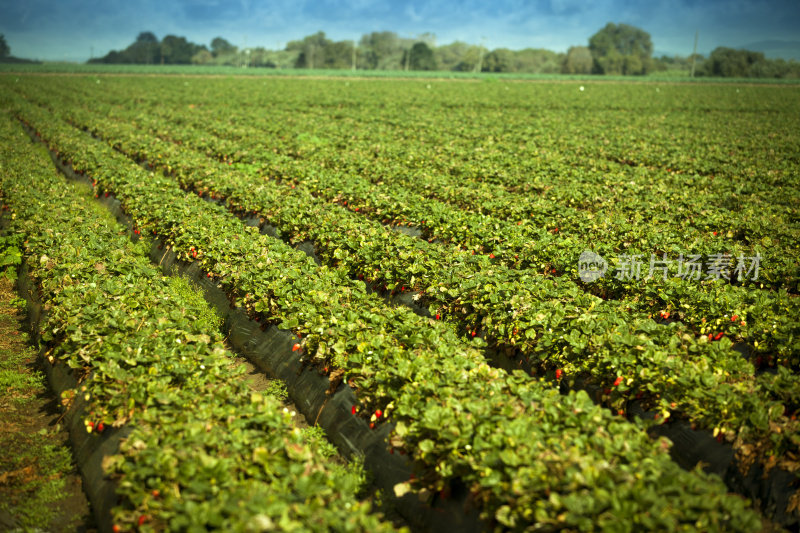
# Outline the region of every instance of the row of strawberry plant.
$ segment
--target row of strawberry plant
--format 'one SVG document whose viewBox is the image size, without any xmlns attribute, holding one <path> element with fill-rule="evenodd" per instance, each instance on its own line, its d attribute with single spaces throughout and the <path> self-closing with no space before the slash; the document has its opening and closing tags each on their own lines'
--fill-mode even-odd
<svg viewBox="0 0 800 533">
<path fill-rule="evenodd" d="M 650 168 L 632 175 L 621 171 L 632 167 L 621 165 L 616 168 L 594 168 L 588 173 L 580 167 L 580 161 L 537 170 L 536 175 L 558 176 L 533 189 L 526 187 L 521 192 L 537 194 L 523 202 L 507 201 L 514 196 L 480 182 L 471 182 L 470 186 L 453 187 L 451 176 L 439 176 L 430 172 L 432 160 L 423 153 L 412 159 L 384 154 L 394 144 L 383 143 L 379 160 L 372 156 L 372 146 L 359 146 L 348 140 L 343 151 L 341 143 L 311 143 L 314 149 L 301 157 L 351 173 L 365 173 L 383 182 L 397 182 L 425 188 L 425 192 L 496 217 L 510 215 L 512 220 L 531 217 L 539 226 L 586 232 L 594 223 L 583 213 L 601 198 L 603 206 L 613 202 L 617 209 L 603 210 L 604 232 L 613 226 L 627 231 L 614 242 L 624 242 L 635 236 L 624 217 L 610 226 L 608 219 L 617 216 L 616 211 L 647 210 L 652 224 L 675 226 L 674 215 L 665 212 L 664 205 L 681 210 L 682 223 L 674 229 L 680 232 L 691 226 L 692 230 L 671 240 L 675 242 L 693 241 L 698 238 L 714 243 L 726 237 L 751 244 L 767 237 L 792 243 L 798 240 L 790 235 L 782 235 L 784 222 L 790 214 L 784 209 L 768 215 L 777 223 L 763 223 L 778 197 L 771 196 L 763 201 L 749 193 L 747 205 L 740 206 L 741 185 L 732 196 L 735 206 L 719 205 L 720 183 L 710 187 L 708 181 L 670 172 L 658 172 Z M 193 109 L 188 113 L 184 106 L 164 107 L 159 102 L 148 112 L 172 122 L 181 121 L 211 131 L 236 132 L 233 143 L 221 147 L 223 154 L 236 160 L 254 153 L 254 141 L 263 145 L 263 137 L 269 138 L 273 146 L 283 146 L 279 152 L 297 157 L 303 152 L 298 146 L 309 134 L 280 131 L 280 137 L 273 132 L 287 113 L 272 115 L 267 119 L 243 110 L 238 113 L 227 108 L 223 117 L 213 105 L 210 110 Z M 337 134 L 335 129 L 326 135 L 326 128 L 335 128 L 336 121 L 324 121 L 312 120 L 320 138 L 330 138 Z M 644 194 L 653 183 L 654 171 L 660 185 L 657 193 Z M 790 254 L 782 253 L 768 261 L 774 267 Z M 195 141 L 220 143 L 197 134 Z M 368 128 L 373 143 L 382 139 Z M 717 230 L 724 235 L 718 239 L 712 238 L 712 232 Z M 513 145 L 515 139 L 509 134 L 503 139 Z M 450 154 L 462 162 L 462 153 Z M 137 100 L 137 112 L 141 112 L 141 101 Z M 489 144 L 495 146 L 499 142 L 490 138 Z M 253 128 L 263 134 L 254 137 Z M 559 210 L 552 209 L 555 203 L 561 204 Z M 442 128 L 432 128 L 439 135 Z M 598 182 L 599 188 L 593 188 L 593 182 Z M 227 123 L 234 118 L 235 126 Z M 129 97 L 131 91 L 120 96 Z M 117 97 L 115 105 L 123 101 Z M 159 93 L 159 98 L 170 94 Z"/>
<path fill-rule="evenodd" d="M 594 288 L 604 294 L 608 285 L 623 286 L 633 294 L 623 300 L 624 307 L 655 315 L 678 317 L 703 335 L 724 333 L 752 343 L 756 346 L 761 364 L 786 364 L 796 368 L 800 361 L 796 338 L 797 324 L 791 319 L 792 309 L 800 305 L 797 300 L 782 292 L 775 293 L 717 283 L 699 283 L 693 279 L 651 280 L 643 284 L 633 280 L 612 279 L 599 281 Z M 351 185 L 356 179 L 331 180 L 330 175 L 318 176 L 312 175 L 301 182 L 323 197 L 338 198 L 343 187 L 349 186 L 348 207 L 355 211 L 376 213 L 379 217 L 396 212 L 405 221 L 409 211 L 414 210 L 414 216 L 429 218 L 426 227 L 437 226 L 436 210 L 422 201 L 396 191 L 389 195 L 373 191 L 369 184 Z M 579 255 L 578 250 L 586 245 L 571 239 L 552 235 L 526 224 L 521 231 L 530 230 L 525 238 L 518 227 L 510 227 L 519 234 L 514 242 L 528 243 L 535 239 L 535 248 L 521 257 L 539 257 L 544 254 L 559 253 L 553 243 L 570 242 L 573 250 L 562 256 Z M 458 212 L 445 208 L 438 218 L 443 223 L 456 228 L 470 227 L 471 234 L 489 234 L 498 227 L 489 220 L 460 216 Z M 378 273 L 370 275 L 391 286 L 396 284 L 414 287 L 424 272 L 412 263 L 405 272 L 381 267 Z M 115 142 L 124 142 L 124 149 L 141 157 L 153 154 L 146 147 L 148 140 L 124 125 L 111 135 Z M 72 108 L 68 114 L 96 132 L 103 128 L 115 128 L 103 119 L 79 114 Z M 167 166 L 177 172 L 193 173 L 196 162 L 182 162 L 186 155 L 177 154 Z M 499 251 L 497 261 L 516 267 L 525 264 L 515 258 L 508 262 Z M 171 135 L 179 137 L 178 142 L 191 144 L 193 137 L 173 130 Z M 169 152 L 168 145 L 161 144 L 158 150 Z M 509 332 L 520 329 L 518 325 L 506 328 Z M 162 135 L 169 127 L 161 127 Z"/>
<path fill-rule="evenodd" d="M 132 429 L 118 453 L 103 464 L 117 480 L 117 491 L 122 499 L 113 512 L 114 529 L 185 530 L 211 527 L 229 530 L 308 527 L 329 530 L 392 530 L 357 497 L 363 477 L 357 465 L 345 466 L 325 458 L 331 453 L 311 435 L 297 430 L 280 400 L 250 391 L 241 376 L 244 371 L 225 348 L 208 306 L 179 281 L 165 278 L 150 263 L 142 246 L 134 246 L 115 224 L 91 205 L 91 196 L 60 180 L 46 152 L 33 146 L 16 121 L 0 120 L 0 142 L 3 146 L 0 192 L 15 221 L 9 230 L 25 237 L 24 255 L 49 313 L 40 330 L 51 360 L 68 365 L 82 380 L 74 393 L 87 399 L 86 429 L 99 439 L 123 425 Z"/>
<path fill-rule="evenodd" d="M 445 255 L 435 247 L 366 222 L 353 213 L 325 205 L 303 191 L 275 185 L 262 185 L 221 165 L 138 134 L 120 124 L 110 137 L 118 147 L 148 160 L 163 170 L 178 170 L 183 186 L 226 197 L 230 205 L 241 211 L 262 213 L 296 240 L 311 239 L 318 243 L 317 252 L 330 264 L 345 268 L 351 275 L 386 280 L 405 279 L 423 289 L 436 312 L 470 326 L 471 331 L 482 328 L 497 348 L 516 350 L 542 368 L 560 372 L 588 374 L 603 387 L 614 390 L 609 401 L 618 409 L 637 393 L 648 394 L 647 401 L 658 406 L 663 416 L 682 415 L 738 444 L 739 449 L 767 461 L 767 455 L 793 458 L 798 427 L 790 417 L 797 405 L 795 397 L 777 392 L 796 380 L 782 368 L 779 374 L 753 379 L 753 369 L 732 349 L 729 340 L 711 343 L 704 337 L 695 340 L 686 328 L 661 326 L 615 302 L 604 302 L 582 293 L 576 285 L 518 273 L 469 254 Z M 611 387 L 620 375 L 628 378 L 623 386 Z M 675 358 L 676 349 L 684 355 Z M 790 458 L 787 467 L 796 464 Z"/>
<path fill-rule="evenodd" d="M 317 268 L 308 258 L 280 243 L 245 229 L 213 205 L 181 192 L 173 181 L 149 174 L 117 153 L 48 115 L 27 107 L 22 114 L 48 143 L 79 170 L 97 178 L 99 189 L 116 193 L 141 230 L 155 231 L 185 257 L 197 253 L 205 268 L 250 308 L 289 329 L 307 328 L 303 348 L 344 369 L 358 392 L 361 407 L 354 406 L 354 412 L 369 412 L 381 422 L 388 414 L 396 425 L 391 443 L 413 455 L 423 469 L 417 483 L 430 489 L 443 489 L 447 480 L 462 478 L 485 516 L 505 526 L 522 528 L 532 524 L 551 527 L 609 527 L 621 521 L 668 529 L 684 526 L 750 528 L 756 524 L 739 499 L 726 495 L 720 482 L 698 471 L 685 472 L 670 460 L 662 443 L 653 443 L 642 430 L 595 405 L 584 392 L 561 395 L 555 388 L 487 366 L 475 349 L 461 343 L 447 327 L 405 311 L 388 309 L 366 293 L 363 284 L 352 282 L 323 267 Z"/>
</svg>

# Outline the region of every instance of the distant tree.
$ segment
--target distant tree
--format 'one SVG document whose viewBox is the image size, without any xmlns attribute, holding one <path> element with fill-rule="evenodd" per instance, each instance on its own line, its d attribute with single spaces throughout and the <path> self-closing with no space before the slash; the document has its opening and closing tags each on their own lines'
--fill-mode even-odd
<svg viewBox="0 0 800 533">
<path fill-rule="evenodd" d="M 171 35 L 167 35 L 162 41 L 160 45 L 161 64 L 190 64 L 194 55 L 205 48 L 205 47 L 187 41 L 185 37 Z"/>
<path fill-rule="evenodd" d="M 717 47 L 710 55 L 707 61 L 704 62 L 703 74 L 710 76 L 731 77 L 753 77 L 759 70 L 764 72 L 764 66 L 756 66 L 765 62 L 765 57 L 763 53 L 744 50 L 737 50 L 725 47 Z"/>
<path fill-rule="evenodd" d="M 563 73 L 570 74 L 589 74 L 592 72 L 594 63 L 591 52 L 588 47 L 580 46 L 572 46 L 567 52 L 562 70 Z"/>
<path fill-rule="evenodd" d="M 404 54 L 403 63 L 408 65 L 410 70 L 436 70 L 436 60 L 432 49 L 424 42 L 417 42 Z M 405 57 L 406 53 L 409 57 Z"/>
<path fill-rule="evenodd" d="M 152 32 L 146 31 L 139 34 L 135 42 L 122 52 L 124 58 L 124 62 L 128 63 L 145 64 L 151 64 L 159 62 L 159 42 L 156 36 Z"/>
<path fill-rule="evenodd" d="M 142 32 L 137 36 L 136 43 L 141 43 L 158 44 L 158 40 L 154 33 L 147 31 Z"/>
<path fill-rule="evenodd" d="M 630 25 L 608 23 L 605 27 L 592 36 L 589 41 L 589 48 L 594 60 L 594 70 L 599 73 L 606 74 L 619 74 L 632 75 L 645 74 L 651 70 L 651 58 L 653 47 L 650 35 L 645 31 Z"/>
<path fill-rule="evenodd" d="M 395 32 L 386 31 L 382 32 L 374 32 L 363 35 L 359 43 L 359 66 L 366 69 L 397 70 L 401 69 L 403 65 L 403 58 L 406 47 L 405 40 L 401 39 Z"/>
<path fill-rule="evenodd" d="M 322 68 L 325 63 L 325 54 L 326 50 L 333 42 L 327 39 L 324 32 L 320 31 L 316 33 L 308 36 L 301 40 L 289 42 L 286 47 L 286 51 L 295 51 L 299 52 L 296 64 L 296 68 Z"/>
<path fill-rule="evenodd" d="M 10 48 L 5 39 L 4 35 L 0 33 L 0 58 L 2 58 L 6 57 L 10 55 Z"/>
<path fill-rule="evenodd" d="M 500 48 L 489 52 L 483 59 L 482 71 L 487 72 L 515 72 L 515 55 L 513 51 L 506 48 Z"/>
<path fill-rule="evenodd" d="M 235 54 L 237 51 L 237 47 L 233 45 L 222 37 L 215 37 L 211 42 L 211 54 L 216 57 Z"/>
<path fill-rule="evenodd" d="M 549 50 L 528 48 L 521 50 L 515 52 L 515 71 L 527 73 L 556 73 L 560 72 L 563 61 L 563 55 Z"/>
<path fill-rule="evenodd" d="M 434 55 L 439 69 L 444 70 L 456 70 L 463 62 L 465 57 L 469 55 L 469 51 L 474 46 L 460 41 L 456 41 L 450 44 L 437 47 L 434 51 Z"/>
<path fill-rule="evenodd" d="M 200 50 L 191 57 L 191 63 L 197 65 L 209 65 L 214 63 L 214 57 L 210 51 L 206 50 Z"/>
</svg>

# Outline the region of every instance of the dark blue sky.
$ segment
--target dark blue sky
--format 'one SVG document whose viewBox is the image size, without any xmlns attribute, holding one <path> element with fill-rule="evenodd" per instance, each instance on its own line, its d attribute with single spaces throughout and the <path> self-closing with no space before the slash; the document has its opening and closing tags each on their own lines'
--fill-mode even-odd
<svg viewBox="0 0 800 533">
<path fill-rule="evenodd" d="M 286 42 L 322 30 L 333 40 L 359 39 L 362 34 L 374 31 L 391 30 L 405 37 L 427 32 L 435 33 L 437 44 L 446 44 L 456 40 L 515 49 L 530 47 L 564 51 L 571 45 L 585 45 L 589 37 L 608 22 L 625 22 L 650 32 L 656 53 L 688 55 L 692 49 L 695 30 L 700 32 L 698 51 L 706 54 L 718 46 L 742 47 L 765 41 L 794 41 L 796 50 L 782 55 L 800 58 L 800 0 L 598 0 L 541 0 L 445 1 L 399 0 L 393 1 L 355 0 L 0 0 L 0 33 L 4 33 L 14 56 L 42 59 L 84 61 L 93 49 L 95 57 L 128 46 L 142 30 L 152 31 L 160 38 L 171 33 L 205 45 L 218 35 L 238 46 L 262 46 L 272 49 L 285 46 Z"/>
</svg>

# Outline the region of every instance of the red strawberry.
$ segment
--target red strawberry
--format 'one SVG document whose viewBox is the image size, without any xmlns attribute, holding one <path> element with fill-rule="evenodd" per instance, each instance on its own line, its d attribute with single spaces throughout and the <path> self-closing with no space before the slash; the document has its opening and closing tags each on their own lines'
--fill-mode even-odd
<svg viewBox="0 0 800 533">
<path fill-rule="evenodd" d="M 472 331 L 471 334 L 472 337 L 475 337 L 476 335 L 476 331 Z"/>
<path fill-rule="evenodd" d="M 140 515 L 137 522 L 139 526 L 142 526 L 145 522 L 147 519 L 146 515 Z"/>
<path fill-rule="evenodd" d="M 89 427 L 90 433 L 93 429 L 94 430 L 95 425 L 94 422 L 90 421 L 87 424 L 88 429 Z"/>
<path fill-rule="evenodd" d="M 353 414 L 354 416 L 357 412 L 357 408 L 354 404 L 351 409 L 352 416 Z"/>
<path fill-rule="evenodd" d="M 551 271 L 552 274 L 555 274 L 556 273 L 556 269 L 554 268 L 552 268 Z"/>
<path fill-rule="evenodd" d="M 718 332 L 716 336 L 715 335 L 714 340 L 718 340 L 721 339 L 724 334 L 724 332 Z"/>
<path fill-rule="evenodd" d="M 293 348 L 292 349 L 293 352 L 303 349 L 302 348 L 300 344 L 294 344 Z"/>
<path fill-rule="evenodd" d="M 101 433 L 104 431 L 104 427 L 105 427 L 103 422 L 101 422 L 97 424 L 96 428 L 97 432 Z"/>
<path fill-rule="evenodd" d="M 616 378 L 613 384 L 614 387 L 618 386 L 623 381 L 623 377 L 620 376 Z"/>
<path fill-rule="evenodd" d="M 370 429 L 374 429 L 375 428 L 375 424 L 374 422 L 370 422 L 369 427 Z"/>
<path fill-rule="evenodd" d="M 709 333 L 708 335 L 708 339 L 709 341 L 713 340 L 713 333 Z"/>
<path fill-rule="evenodd" d="M 734 322 L 738 319 L 738 315 L 734 315 L 731 317 L 731 321 Z"/>
<path fill-rule="evenodd" d="M 437 313 L 435 316 L 435 318 L 437 321 L 440 320 L 440 314 Z"/>
<path fill-rule="evenodd" d="M 375 414 L 376 418 L 380 418 L 383 415 L 382 410 L 379 409 L 375 411 Z"/>
<path fill-rule="evenodd" d="M 489 256 L 489 258 L 494 259 L 495 257 L 496 256 L 492 253 L 490 253 Z"/>
<path fill-rule="evenodd" d="M 559 380 L 561 379 L 563 373 L 561 369 L 557 369 L 555 372 L 556 379 Z"/>
<path fill-rule="evenodd" d="M 713 235 L 716 236 L 717 236 L 718 232 L 717 234 L 717 231 L 713 231 Z"/>
<path fill-rule="evenodd" d="M 112 528 L 112 531 L 115 533 L 119 533 L 121 530 L 121 528 L 118 524 L 114 524 Z"/>
<path fill-rule="evenodd" d="M 154 489 L 151 493 L 153 497 L 157 498 L 160 496 L 160 492 L 158 489 Z"/>
</svg>

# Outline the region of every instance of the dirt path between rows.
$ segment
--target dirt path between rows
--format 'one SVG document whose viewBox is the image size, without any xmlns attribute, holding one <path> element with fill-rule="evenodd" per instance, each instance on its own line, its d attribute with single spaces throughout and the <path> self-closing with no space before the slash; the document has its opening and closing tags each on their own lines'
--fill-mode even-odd
<svg viewBox="0 0 800 533">
<path fill-rule="evenodd" d="M 0 531 L 5 531 L 94 532 L 89 505 L 83 492 L 81 479 L 77 472 L 68 443 L 68 433 L 59 423 L 60 416 L 59 401 L 47 385 L 44 375 L 37 364 L 36 352 L 31 347 L 23 327 L 24 313 L 17 304 L 17 296 L 13 282 L 0 272 L 0 451 Z"/>
</svg>

